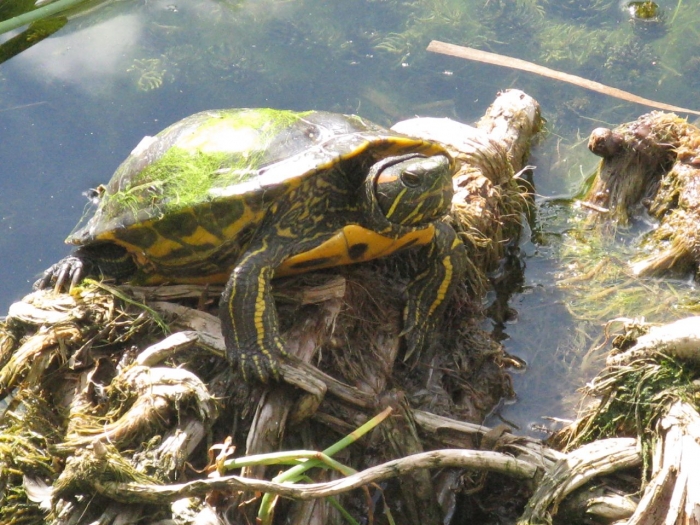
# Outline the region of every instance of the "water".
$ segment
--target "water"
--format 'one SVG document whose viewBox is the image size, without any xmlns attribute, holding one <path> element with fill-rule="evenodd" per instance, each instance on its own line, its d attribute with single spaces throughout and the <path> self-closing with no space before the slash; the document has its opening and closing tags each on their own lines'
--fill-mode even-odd
<svg viewBox="0 0 700 525">
<path fill-rule="evenodd" d="M 426 53 L 424 49 L 433 38 L 519 57 L 626 89 L 646 97 L 692 108 L 700 81 L 700 39 L 697 34 L 700 6 L 663 2 L 664 26 L 632 25 L 616 0 L 574 1 L 423 0 L 410 3 L 389 0 L 277 1 L 149 0 L 145 2 L 111 1 L 92 11 L 72 14 L 65 28 L 0 66 L 0 166 L 0 313 L 29 291 L 40 271 L 70 252 L 62 241 L 80 218 L 87 201 L 82 192 L 105 181 L 144 135 L 154 134 L 169 124 L 200 110 L 225 107 L 271 107 L 355 112 L 385 125 L 412 115 L 448 116 L 471 123 L 481 116 L 498 91 L 515 86 L 537 98 L 548 121 L 548 132 L 532 154 L 539 205 L 532 234 L 521 240 L 519 262 L 525 273 L 514 288 L 510 303 L 518 312 L 517 321 L 495 328 L 502 333 L 507 350 L 528 362 L 527 371 L 513 375 L 518 398 L 498 413 L 528 433 L 543 415 L 570 416 L 577 379 L 586 375 L 570 371 L 584 366 L 573 350 L 580 330 L 565 307 L 566 297 L 554 285 L 554 275 L 562 270 L 556 251 L 561 225 L 550 216 L 565 212 L 542 204 L 547 198 L 573 195 L 598 161 L 585 148 L 586 137 L 594 127 L 632 120 L 649 109 L 520 72 Z M 0 37 L 5 41 L 20 31 Z"/>
</svg>

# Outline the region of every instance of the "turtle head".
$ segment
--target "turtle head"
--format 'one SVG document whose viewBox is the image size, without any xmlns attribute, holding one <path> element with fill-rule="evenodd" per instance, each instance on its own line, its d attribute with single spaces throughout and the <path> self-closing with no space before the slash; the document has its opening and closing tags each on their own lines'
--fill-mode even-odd
<svg viewBox="0 0 700 525">
<path fill-rule="evenodd" d="M 391 223 L 406 226 L 415 226 L 432 222 L 449 212 L 453 195 L 452 176 L 452 161 L 445 155 L 426 156 L 419 154 L 409 154 L 384 159 L 373 165 L 370 171 L 370 178 L 373 182 L 374 196 L 383 215 Z"/>
</svg>

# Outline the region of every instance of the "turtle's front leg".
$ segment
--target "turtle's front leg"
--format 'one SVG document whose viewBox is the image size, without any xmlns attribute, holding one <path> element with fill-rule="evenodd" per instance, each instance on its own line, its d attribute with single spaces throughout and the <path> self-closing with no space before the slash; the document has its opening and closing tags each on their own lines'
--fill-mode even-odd
<svg viewBox="0 0 700 525">
<path fill-rule="evenodd" d="M 113 278 L 119 281 L 129 279 L 136 271 L 136 265 L 131 255 L 121 246 L 106 242 L 82 246 L 66 257 L 46 270 L 41 277 L 34 284 L 34 289 L 46 289 L 53 286 L 57 292 L 64 291 L 69 291 L 78 285 L 84 277 Z"/>
<path fill-rule="evenodd" d="M 402 332 L 406 339 L 406 358 L 410 357 L 416 350 L 422 350 L 430 334 L 435 328 L 452 294 L 463 278 L 468 260 L 467 250 L 452 227 L 445 223 L 439 222 L 435 224 L 436 232 L 433 242 L 422 248 L 425 252 L 426 265 L 408 287 L 408 299 L 404 312 L 404 328 Z"/>
<path fill-rule="evenodd" d="M 271 291 L 271 282 L 276 268 L 284 258 L 286 254 L 269 246 L 264 240 L 245 253 L 232 273 L 224 290 L 220 303 L 220 316 L 227 352 L 227 358 L 231 364 L 238 367 L 246 381 L 254 377 L 266 383 L 271 375 L 275 380 L 279 379 L 278 357 L 285 355 L 283 342 L 279 334 L 279 325 L 277 311 Z"/>
</svg>

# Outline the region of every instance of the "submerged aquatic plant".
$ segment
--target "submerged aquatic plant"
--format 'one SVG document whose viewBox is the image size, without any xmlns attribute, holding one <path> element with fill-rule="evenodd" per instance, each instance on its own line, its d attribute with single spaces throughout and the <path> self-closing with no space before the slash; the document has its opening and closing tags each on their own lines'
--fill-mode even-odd
<svg viewBox="0 0 700 525">
<path fill-rule="evenodd" d="M 152 58 L 148 59 L 135 59 L 132 64 L 126 71 L 136 73 L 138 77 L 136 83 L 139 90 L 144 91 L 150 91 L 161 87 L 166 76 L 167 72 L 163 65 L 163 60 L 159 58 Z"/>
<path fill-rule="evenodd" d="M 610 11 L 616 6 L 618 0 L 543 0 L 548 11 L 559 16 L 564 16 L 568 18 L 584 19 L 593 24 L 598 16 L 609 16 Z"/>
<path fill-rule="evenodd" d="M 429 41 L 435 38 L 461 42 L 468 42 L 473 45 L 480 44 L 493 37 L 492 31 L 488 28 L 474 15 L 478 8 L 470 3 L 458 2 L 451 0 L 424 0 L 411 3 L 404 27 L 396 31 L 380 36 L 375 45 L 375 49 L 399 56 L 399 63 L 405 63 L 409 58 L 413 61 L 415 52 L 422 53 Z"/>
</svg>

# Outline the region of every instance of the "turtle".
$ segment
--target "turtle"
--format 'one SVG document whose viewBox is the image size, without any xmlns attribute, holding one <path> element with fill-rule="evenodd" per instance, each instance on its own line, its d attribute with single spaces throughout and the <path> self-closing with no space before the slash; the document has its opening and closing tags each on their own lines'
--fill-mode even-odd
<svg viewBox="0 0 700 525">
<path fill-rule="evenodd" d="M 358 116 L 316 111 L 240 108 L 199 112 L 175 123 L 153 137 L 145 137 L 118 168 L 108 184 L 93 191 L 94 211 L 86 214 L 65 242 L 78 247 L 68 256 L 46 270 L 34 286 L 62 291 L 76 286 L 84 276 L 107 277 L 134 284 L 189 283 L 226 283 L 218 306 L 228 359 L 246 379 L 279 380 L 279 360 L 286 355 L 271 289 L 272 278 L 371 260 L 411 248 L 421 250 L 419 267 L 408 283 L 403 330 L 407 353 L 422 348 L 467 267 L 467 250 L 446 218 L 451 208 L 454 161 L 440 144 L 395 133 Z"/>
</svg>

